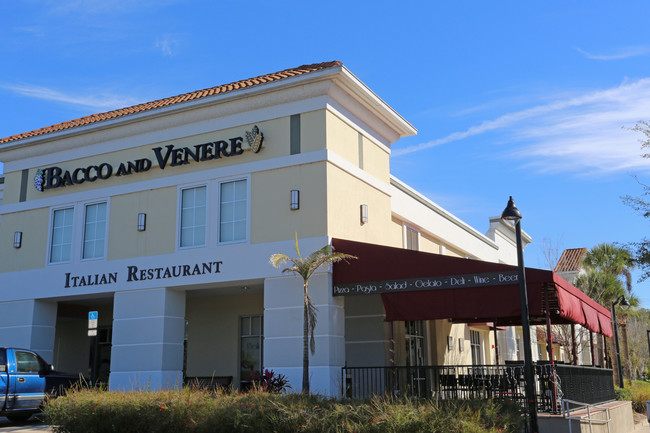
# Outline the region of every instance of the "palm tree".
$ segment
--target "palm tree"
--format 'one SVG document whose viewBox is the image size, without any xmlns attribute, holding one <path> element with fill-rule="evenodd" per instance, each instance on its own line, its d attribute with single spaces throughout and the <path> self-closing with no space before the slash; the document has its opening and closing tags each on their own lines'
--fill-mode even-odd
<svg viewBox="0 0 650 433">
<path fill-rule="evenodd" d="M 626 281 L 627 292 L 631 293 L 632 289 L 632 279 L 630 271 L 634 264 L 630 253 L 627 249 L 618 247 L 609 243 L 601 243 L 589 250 L 584 259 L 583 263 L 587 268 L 604 272 L 605 274 L 614 275 L 617 277 L 623 275 Z"/>
<path fill-rule="evenodd" d="M 303 365 L 302 394 L 310 394 L 309 371 L 309 349 L 312 355 L 315 353 L 315 346 L 314 331 L 316 324 L 316 315 L 317 309 L 313 304 L 308 292 L 309 281 L 314 272 L 324 265 L 348 259 L 356 259 L 356 257 L 351 255 L 335 252 L 331 246 L 327 245 L 309 255 L 304 260 L 301 256 L 298 243 L 298 237 L 296 232 L 295 239 L 295 246 L 298 258 L 293 258 L 281 253 L 272 254 L 269 261 L 274 267 L 278 268 L 286 263 L 292 264 L 281 272 L 289 272 L 301 277 L 303 281 L 304 307 L 303 340 Z"/>
<path fill-rule="evenodd" d="M 608 243 L 601 243 L 592 248 L 585 256 L 583 263 L 587 271 L 586 275 L 578 277 L 575 285 L 602 305 L 609 309 L 612 304 L 621 296 L 626 294 L 632 306 L 638 305 L 638 300 L 632 294 L 632 281 L 630 269 L 634 265 L 633 260 L 629 251 Z M 624 359 L 628 365 L 627 371 L 630 372 L 628 345 L 627 340 L 626 317 L 629 312 L 620 312 L 619 321 L 621 326 L 624 351 Z M 610 338 L 610 353 L 614 353 L 614 346 Z M 618 276 L 625 276 L 625 288 Z M 618 370 L 614 369 L 616 375 Z M 613 361 L 617 360 L 613 356 Z"/>
</svg>

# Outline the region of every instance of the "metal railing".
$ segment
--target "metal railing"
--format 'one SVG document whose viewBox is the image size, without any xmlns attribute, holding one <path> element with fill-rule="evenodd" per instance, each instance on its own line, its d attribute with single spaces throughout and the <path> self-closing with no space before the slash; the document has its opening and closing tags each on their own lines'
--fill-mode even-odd
<svg viewBox="0 0 650 433">
<path fill-rule="evenodd" d="M 572 421 L 576 420 L 580 422 L 588 422 L 589 426 L 589 431 L 593 433 L 593 423 L 600 424 L 607 424 L 607 431 L 610 432 L 610 424 L 611 420 L 610 411 L 607 406 L 600 406 L 572 400 L 564 399 L 562 401 L 562 413 L 564 418 L 568 420 L 569 426 L 569 433 L 572 433 Z M 571 416 L 571 410 L 577 411 L 580 410 L 586 410 L 587 416 Z M 596 413 L 605 413 L 605 419 L 595 418 L 592 417 L 592 413 L 595 408 Z"/>
<path fill-rule="evenodd" d="M 367 398 L 377 395 L 386 395 L 396 397 L 415 397 L 439 400 L 452 399 L 491 399 L 517 402 L 524 407 L 526 406 L 523 364 L 509 365 L 479 365 L 396 367 L 343 367 L 343 396 L 350 398 Z M 564 398 L 592 403 L 614 400 L 612 370 L 577 366 L 540 364 L 534 366 L 537 410 L 541 412 L 557 413 L 560 409 L 560 400 Z"/>
<path fill-rule="evenodd" d="M 522 365 L 485 365 L 477 366 L 460 365 L 456 366 L 381 367 L 343 367 L 344 384 L 343 395 L 350 398 L 368 398 L 375 395 L 381 395 L 429 398 L 437 400 L 454 399 L 491 399 L 513 401 L 525 406 L 525 384 Z M 535 366 L 536 374 L 536 389 L 538 410 L 553 411 L 553 389 L 552 384 L 553 370 L 551 365 Z"/>
</svg>

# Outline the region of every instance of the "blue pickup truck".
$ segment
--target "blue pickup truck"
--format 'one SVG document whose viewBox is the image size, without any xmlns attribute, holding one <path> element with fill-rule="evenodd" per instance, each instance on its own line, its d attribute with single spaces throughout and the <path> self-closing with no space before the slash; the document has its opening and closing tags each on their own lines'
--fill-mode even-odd
<svg viewBox="0 0 650 433">
<path fill-rule="evenodd" d="M 57 395 L 79 380 L 79 376 L 61 373 L 54 370 L 52 366 L 45 361 L 36 353 L 28 349 L 8 348 L 0 348 L 0 416 L 4 416 L 15 422 L 27 420 L 31 415 L 40 411 L 44 400 L 47 394 Z"/>
</svg>

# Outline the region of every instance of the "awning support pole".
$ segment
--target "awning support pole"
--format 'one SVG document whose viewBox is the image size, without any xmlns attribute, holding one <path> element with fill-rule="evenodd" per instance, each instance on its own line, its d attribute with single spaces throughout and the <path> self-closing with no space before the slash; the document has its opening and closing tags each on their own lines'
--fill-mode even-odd
<svg viewBox="0 0 650 433">
<path fill-rule="evenodd" d="M 591 363 L 592 367 L 595 367 L 595 349 L 593 336 L 593 332 L 590 331 L 589 333 L 590 337 L 590 341 L 591 359 Z"/>
<path fill-rule="evenodd" d="M 553 354 L 553 342 L 551 328 L 550 310 L 549 295 L 549 289 L 548 285 L 544 285 L 544 290 L 546 321 L 547 343 L 547 350 L 549 361 L 551 365 L 552 373 L 552 398 L 553 400 L 552 405 L 553 409 L 553 413 L 558 413 L 557 402 L 557 386 L 556 379 L 555 364 Z"/>
<path fill-rule="evenodd" d="M 571 324 L 571 328 L 572 346 L 572 364 L 574 365 L 578 365 L 577 350 L 576 334 L 575 329 L 575 324 Z"/>
<path fill-rule="evenodd" d="M 499 356 L 497 332 L 496 320 L 494 320 L 493 323 L 494 336 L 495 346 L 495 353 L 496 365 L 499 365 Z"/>
</svg>

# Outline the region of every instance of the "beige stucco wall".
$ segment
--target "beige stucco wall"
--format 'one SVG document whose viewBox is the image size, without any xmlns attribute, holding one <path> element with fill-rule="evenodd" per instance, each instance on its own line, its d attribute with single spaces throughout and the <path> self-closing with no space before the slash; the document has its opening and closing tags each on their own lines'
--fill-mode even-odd
<svg viewBox="0 0 650 433">
<path fill-rule="evenodd" d="M 389 184 L 390 178 L 389 150 L 385 147 L 378 145 L 360 132 L 356 130 L 332 112 L 326 111 L 326 124 L 327 148 L 345 159 L 354 165 L 361 168 L 385 184 Z"/>
<path fill-rule="evenodd" d="M 394 230 L 395 226 L 391 218 L 390 197 L 385 193 L 350 175 L 332 164 L 328 164 L 327 169 L 327 228 L 327 232 L 330 236 L 340 238 L 399 247 L 402 245 L 401 234 Z M 368 206 L 368 223 L 360 224 L 360 207 L 363 203 Z"/>
<path fill-rule="evenodd" d="M 371 140 L 364 136 L 362 136 L 363 156 L 363 169 L 381 181 L 387 184 L 390 182 L 390 166 L 389 159 L 390 155 L 388 149 L 379 145 L 378 145 Z"/>
<path fill-rule="evenodd" d="M 46 208 L 32 210 L 3 215 L 0 221 L 0 272 L 10 272 L 41 268 L 45 265 L 47 254 L 49 219 L 50 211 Z M 17 249 L 13 247 L 14 231 L 22 231 L 23 235 L 21 248 Z"/>
<path fill-rule="evenodd" d="M 425 234 L 420 233 L 420 251 L 431 253 L 440 254 L 440 244 L 430 237 Z"/>
<path fill-rule="evenodd" d="M 190 377 L 203 376 L 233 376 L 233 385 L 239 384 L 240 338 L 240 316 L 263 315 L 264 309 L 262 293 L 252 293 L 252 294 L 188 297 L 186 301 L 187 339 L 187 370 L 186 375 Z"/>
<path fill-rule="evenodd" d="M 463 254 L 448 247 L 446 247 L 445 250 L 445 255 L 455 257 L 462 258 L 466 257 Z"/>
<path fill-rule="evenodd" d="M 310 112 L 301 113 L 300 131 L 301 153 L 305 153 L 326 148 L 326 125 L 327 111 L 323 109 Z"/>
<path fill-rule="evenodd" d="M 327 235 L 327 199 L 325 179 L 327 171 L 325 162 L 308 164 L 254 173 L 251 177 L 252 186 L 251 191 L 251 243 L 259 243 L 293 239 L 296 231 L 301 238 Z M 300 190 L 300 209 L 295 211 L 290 210 L 290 191 L 294 189 Z"/>
<path fill-rule="evenodd" d="M 349 125 L 344 122 L 331 112 L 327 110 L 326 119 L 327 148 L 353 164 L 359 167 L 359 133 Z"/>
<path fill-rule="evenodd" d="M 170 187 L 111 197 L 109 224 L 108 259 L 113 260 L 126 258 L 170 253 L 174 251 L 177 227 L 178 197 L 178 190 L 174 187 Z M 138 213 L 146 213 L 146 230 L 141 232 L 136 231 Z"/>
</svg>

